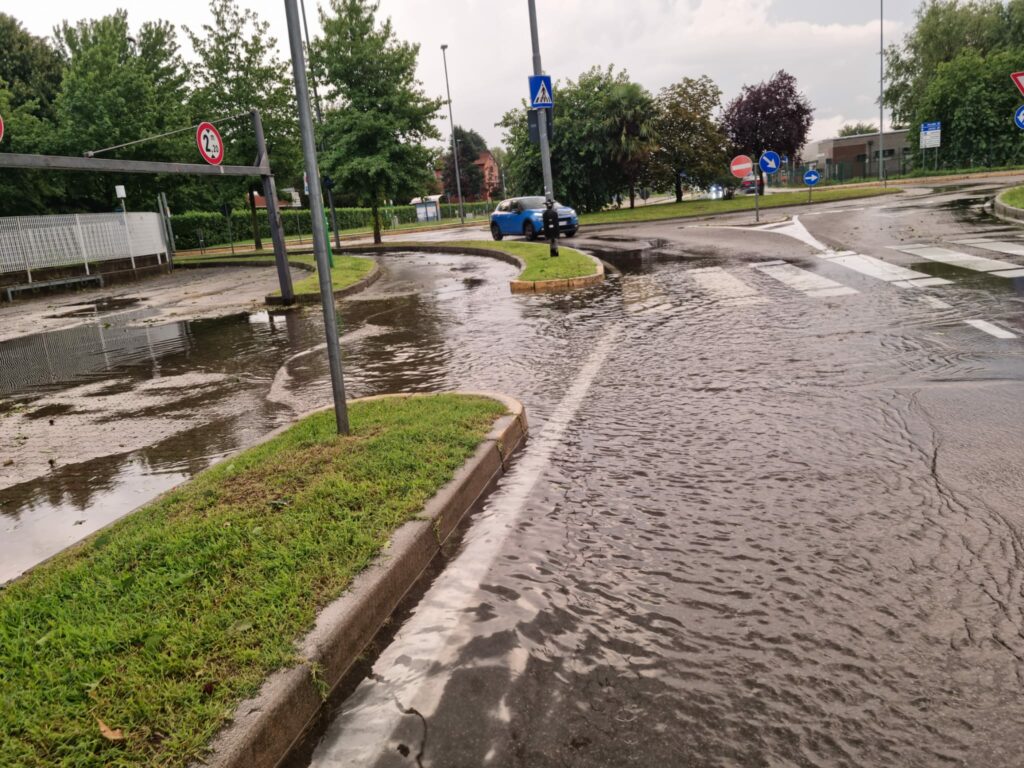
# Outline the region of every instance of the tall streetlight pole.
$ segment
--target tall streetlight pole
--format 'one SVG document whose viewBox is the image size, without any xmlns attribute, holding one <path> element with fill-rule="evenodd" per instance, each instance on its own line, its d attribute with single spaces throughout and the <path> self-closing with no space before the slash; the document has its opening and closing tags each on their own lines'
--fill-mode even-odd
<svg viewBox="0 0 1024 768">
<path fill-rule="evenodd" d="M 458 152 L 455 134 L 455 130 L 449 84 L 446 57 L 447 44 L 442 44 L 441 47 L 443 57 L 447 98 L 451 128 L 454 166 L 455 173 L 461 223 L 465 224 L 465 217 L 458 159 Z"/>
<path fill-rule="evenodd" d="M 550 145 L 547 130 L 547 113 L 543 110 L 539 110 L 538 119 L 538 129 L 540 144 L 545 197 L 549 201 L 553 201 L 553 178 L 551 166 Z M 528 0 L 528 4 L 531 33 L 534 75 L 539 76 L 543 74 L 539 44 L 535 0 Z"/>
<path fill-rule="evenodd" d="M 326 185 L 328 206 L 330 210 L 331 221 L 331 225 L 334 232 L 335 247 L 341 249 L 340 233 L 337 224 L 336 210 L 331 187 Z M 311 83 L 317 120 L 318 125 L 323 126 L 323 116 L 320 99 L 318 93 L 316 78 L 311 76 Z M 306 15 L 304 0 L 300 0 L 301 13 L 307 49 L 311 51 L 311 39 L 309 33 Z M 322 143 L 320 149 L 324 149 Z"/>
<path fill-rule="evenodd" d="M 332 278 L 327 255 L 328 248 L 324 217 L 323 200 L 320 183 L 311 183 L 309 193 L 314 251 L 321 296 L 337 428 L 339 434 L 349 435 L 349 424 L 334 302 Z M 306 173 L 311 180 L 320 180 L 306 73 L 297 0 L 284 0 L 295 83 L 299 119 Z"/>
<path fill-rule="evenodd" d="M 884 184 L 886 179 L 884 169 L 884 60 L 884 0 L 880 0 L 880 88 L 879 109 L 880 113 L 879 126 L 879 144 L 880 150 L 879 173 L 879 179 Z"/>
</svg>

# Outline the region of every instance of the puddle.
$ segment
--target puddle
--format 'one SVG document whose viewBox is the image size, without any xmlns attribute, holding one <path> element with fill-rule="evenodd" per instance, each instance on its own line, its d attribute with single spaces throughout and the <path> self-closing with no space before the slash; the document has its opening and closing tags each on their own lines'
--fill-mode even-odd
<svg viewBox="0 0 1024 768">
<path fill-rule="evenodd" d="M 114 312 L 138 306 L 144 299 L 137 297 L 126 297 L 122 298 L 106 297 L 95 301 L 83 302 L 67 305 L 74 308 L 70 311 L 44 316 L 48 319 L 58 319 L 80 317 L 86 317 Z"/>
</svg>

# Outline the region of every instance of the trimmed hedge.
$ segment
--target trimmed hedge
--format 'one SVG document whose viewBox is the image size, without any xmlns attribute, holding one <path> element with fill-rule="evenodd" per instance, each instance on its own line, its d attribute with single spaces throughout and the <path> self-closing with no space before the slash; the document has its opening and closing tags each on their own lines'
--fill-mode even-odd
<svg viewBox="0 0 1024 768">
<path fill-rule="evenodd" d="M 227 218 L 216 212 L 193 211 L 171 216 L 177 249 L 189 249 L 227 244 L 230 240 Z M 336 208 L 339 230 L 372 229 L 372 210 L 368 208 Z M 282 209 L 281 214 L 286 235 L 311 235 L 310 211 L 306 209 Z M 414 224 L 417 220 L 415 206 L 395 206 L 381 209 L 382 226 L 385 230 L 393 228 L 395 224 Z M 252 227 L 250 213 L 246 208 L 232 211 L 231 224 L 235 242 L 252 240 Z M 488 215 L 496 207 L 497 202 L 465 203 L 465 214 L 480 217 Z M 257 218 L 262 238 L 270 239 L 269 220 L 265 210 L 258 210 Z M 458 204 L 441 204 L 442 219 L 456 219 L 460 216 Z"/>
</svg>

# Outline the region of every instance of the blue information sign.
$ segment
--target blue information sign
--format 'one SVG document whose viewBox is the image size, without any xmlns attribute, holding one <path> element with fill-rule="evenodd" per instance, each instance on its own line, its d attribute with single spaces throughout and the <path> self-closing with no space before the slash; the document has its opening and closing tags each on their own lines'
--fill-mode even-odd
<svg viewBox="0 0 1024 768">
<path fill-rule="evenodd" d="M 530 105 L 532 109 L 553 108 L 552 78 L 548 75 L 529 76 L 530 100 Z"/>
<path fill-rule="evenodd" d="M 803 177 L 805 185 L 812 187 L 818 184 L 821 177 L 819 171 L 811 169 L 813 170 L 807 170 Z"/>
<path fill-rule="evenodd" d="M 1020 106 L 1016 111 L 1014 117 L 1014 121 L 1016 125 L 1019 129 L 1024 130 L 1024 106 Z"/>
<path fill-rule="evenodd" d="M 759 166 L 762 171 L 767 174 L 773 174 L 778 172 L 781 166 L 781 158 L 778 153 L 769 150 L 764 152 L 760 158 L 759 162 Z"/>
</svg>

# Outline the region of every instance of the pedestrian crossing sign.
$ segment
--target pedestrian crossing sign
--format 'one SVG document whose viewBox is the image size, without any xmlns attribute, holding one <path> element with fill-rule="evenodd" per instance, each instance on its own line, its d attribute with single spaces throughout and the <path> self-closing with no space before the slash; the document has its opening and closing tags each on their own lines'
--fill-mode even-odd
<svg viewBox="0 0 1024 768">
<path fill-rule="evenodd" d="M 529 77 L 530 93 L 530 104 L 532 109 L 553 108 L 552 83 L 551 76 L 545 75 L 538 75 Z"/>
</svg>

